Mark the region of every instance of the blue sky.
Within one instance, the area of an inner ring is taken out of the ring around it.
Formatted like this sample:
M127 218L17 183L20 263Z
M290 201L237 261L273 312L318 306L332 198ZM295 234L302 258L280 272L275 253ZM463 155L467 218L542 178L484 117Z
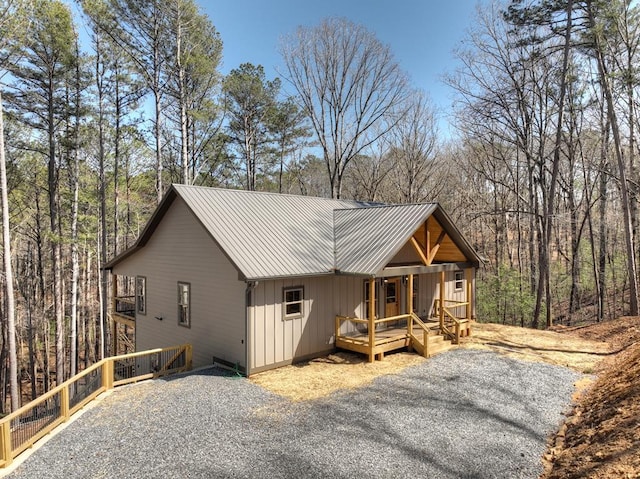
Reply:
M389 45L403 69L408 72L414 85L428 92L437 107L448 113L451 97L451 93L441 80L443 74L456 68L452 51L462 40L474 17L478 0L316 0L312 2L301 0L198 0L201 6L219 32L224 43L222 72L226 73L246 62L262 65L269 80L277 75L277 70L283 71L282 60L277 50L281 36L295 32L298 26L315 26L324 18L330 16L345 17L356 23L363 25L383 43ZM447 128L443 121L440 129Z

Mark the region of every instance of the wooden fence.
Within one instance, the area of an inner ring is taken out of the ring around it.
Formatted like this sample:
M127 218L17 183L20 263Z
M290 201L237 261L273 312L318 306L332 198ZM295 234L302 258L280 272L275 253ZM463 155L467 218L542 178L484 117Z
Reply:
M7 467L21 453L32 446L40 439L59 425L69 420L70 417L102 393L117 386L189 370L192 364L192 345L182 345L173 347L146 351L106 358L91 366L41 396L1 419L0 420L0 467Z

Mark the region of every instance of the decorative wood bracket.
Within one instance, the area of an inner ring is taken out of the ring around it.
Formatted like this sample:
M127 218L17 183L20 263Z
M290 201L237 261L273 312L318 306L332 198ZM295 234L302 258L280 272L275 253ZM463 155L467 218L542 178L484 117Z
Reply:
M428 260L427 266L431 264L436 255L443 240L446 235L446 231L442 230L435 244L431 250L429 255Z

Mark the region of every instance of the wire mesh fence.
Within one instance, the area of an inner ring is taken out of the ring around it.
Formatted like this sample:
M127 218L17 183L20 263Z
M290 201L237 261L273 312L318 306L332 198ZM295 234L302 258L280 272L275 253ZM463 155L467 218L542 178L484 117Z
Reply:
M19 450L41 432L50 426L62 419L61 410L61 400L62 390L40 401L32 407L25 411L18 414L10 420L11 436L11 444L13 449Z
M102 392L118 385L185 371L190 369L192 352L190 344L174 347L105 358L87 369L71 378L42 396L1 419L0 420L0 467L4 467L11 463L13 458L32 445L39 439L50 432L61 423L68 420L70 416Z

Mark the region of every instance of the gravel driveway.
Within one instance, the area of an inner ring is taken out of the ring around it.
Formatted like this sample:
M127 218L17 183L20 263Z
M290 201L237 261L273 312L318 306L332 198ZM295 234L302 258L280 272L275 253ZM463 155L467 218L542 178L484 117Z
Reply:
M267 478L329 477L334 478L397 477L460 478L537 478L542 470L540 458L544 451L547 435L556 430L568 406L577 374L565 368L510 359L486 351L455 350L437 356L398 375L381 377L368 387L340 393L318 400L295 404L268 392L244 379L225 377L223 371L211 369L118 389L47 442L11 474L10 478L214 478L218 477Z

